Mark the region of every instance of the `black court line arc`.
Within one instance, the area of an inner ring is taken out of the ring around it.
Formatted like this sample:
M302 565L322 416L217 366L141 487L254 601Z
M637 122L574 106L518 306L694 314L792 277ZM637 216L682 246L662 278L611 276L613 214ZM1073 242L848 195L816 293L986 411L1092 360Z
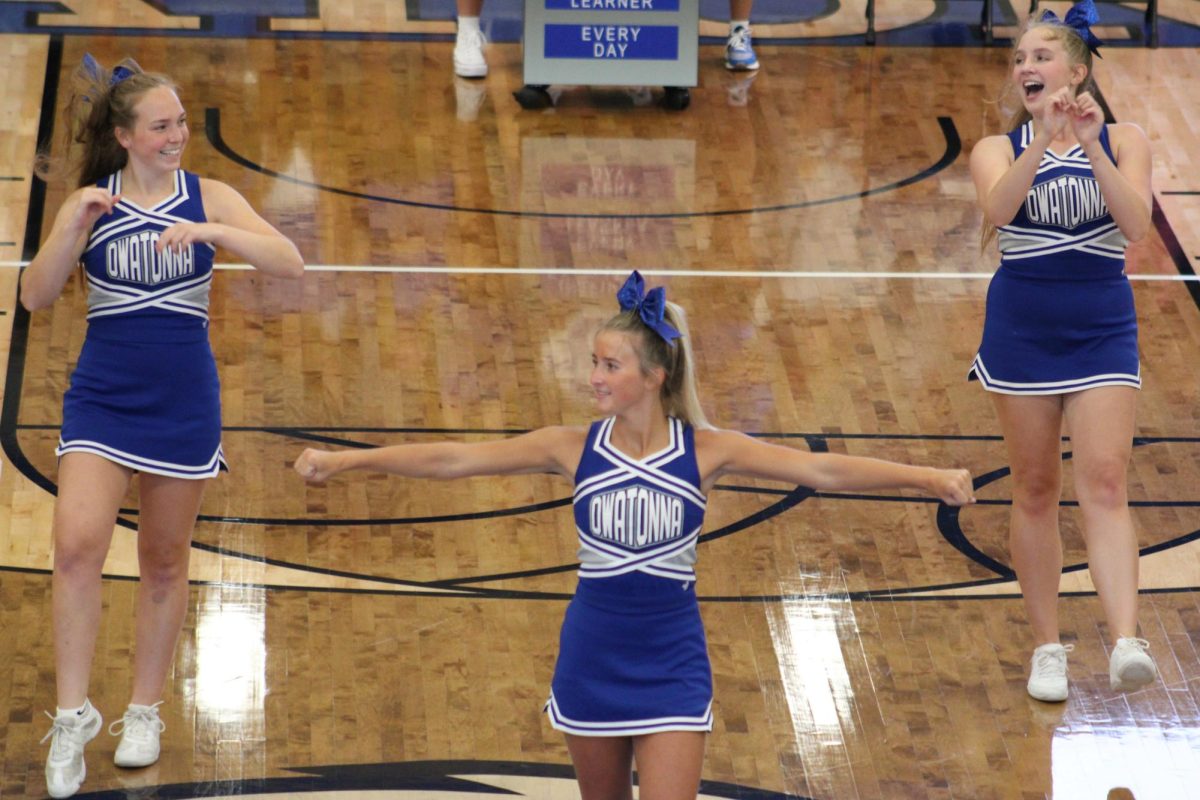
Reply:
M945 151L936 163L907 178L878 187L833 197L795 203L737 209L720 209L709 211L609 214L564 213L471 207L423 202L360 192L304 180L284 174L256 163L238 153L228 146L221 133L220 109L211 107L205 109L205 130L210 143L222 155L242 167L279 180L322 191L358 199L430 210L523 218L560 219L680 219L731 216L788 211L854 200L895 190L924 180L938 173L954 162L961 153L961 140L952 119L944 116L937 117L945 142Z
M802 203L749 209L734 209L673 214L631 215L577 215L436 206L389 198L361 195L341 189L310 184L313 188L388 202L445 210L529 217L609 218L679 218L729 215L788 210L860 198L909 185L937 173L954 161L961 152L961 143L951 118L938 117L946 143L946 150L938 163L920 173L892 184L843 196ZM0 440L12 463L38 485L54 495L57 487L30 464L16 439L17 421L20 391L24 375L25 347L28 330L29 315L18 302L7 374L9 387L0 416ZM39 142L48 141L53 131L53 112L62 57L63 37L61 33L51 36L39 129ZM25 241L26 259L31 258L39 240L44 209L44 183L32 180ZM219 109L206 109L206 132L218 152L248 168L296 183L304 182L259 167L226 150L220 136ZM1154 202L1155 224L1181 273L1194 274L1159 206ZM511 592L476 587L463 590L465 595L541 599L564 596L545 593ZM303 568L273 559L197 544L200 549L290 568ZM784 437L803 436L812 443L825 438L890 438L885 435L823 435L779 434ZM344 573L348 577L419 587L427 584ZM1200 530L1183 537L1153 546L1155 552L1200 537ZM798 488L776 504L781 505L790 498L793 505L809 497ZM788 599L791 595L728 598L739 601ZM973 438L969 437L924 437L918 434L891 438L936 439ZM895 597L899 590L873 590L881 597ZM733 533L728 527L708 534L706 538ZM137 526L128 519L120 518L117 523L133 530ZM1002 578L962 584L981 585L1006 580ZM1189 286L1200 307L1200 287ZM904 591L930 591L932 587L904 589ZM332 575L337 573L331 570L312 570ZM1185 437L1175 437L1175 441L1191 441ZM860 599L873 599L868 591ZM312 591L305 587L292 587L297 590ZM449 596L438 592L429 596ZM706 598L717 602L724 598Z
M1156 196L1152 203L1152 224L1159 235L1179 275L1196 277L1196 272L1192 267L1179 240L1169 222ZM1196 306L1200 310L1200 282L1194 281L1187 281L1185 285Z

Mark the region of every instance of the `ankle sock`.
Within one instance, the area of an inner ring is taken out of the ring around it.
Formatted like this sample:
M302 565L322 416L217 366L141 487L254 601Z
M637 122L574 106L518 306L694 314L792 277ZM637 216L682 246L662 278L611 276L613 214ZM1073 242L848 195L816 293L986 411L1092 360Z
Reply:
M85 700L84 704L76 708L67 708L57 707L56 712L56 716L69 716L82 717L90 707L90 701L86 699Z
M480 32L480 17L476 16L470 17L464 16L458 18L458 34L461 35L468 33L475 33Z

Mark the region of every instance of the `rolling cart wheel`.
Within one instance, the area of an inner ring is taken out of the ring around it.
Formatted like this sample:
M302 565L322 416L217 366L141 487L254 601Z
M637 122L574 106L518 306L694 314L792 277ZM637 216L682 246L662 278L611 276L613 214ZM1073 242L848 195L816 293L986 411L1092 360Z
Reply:
M546 85L537 85L527 84L512 94L523 109L528 110L538 110L548 108L553 105L553 100Z
M662 104L664 108L674 111L681 111L687 108L690 104L690 92L688 88L684 87L664 87L665 92Z

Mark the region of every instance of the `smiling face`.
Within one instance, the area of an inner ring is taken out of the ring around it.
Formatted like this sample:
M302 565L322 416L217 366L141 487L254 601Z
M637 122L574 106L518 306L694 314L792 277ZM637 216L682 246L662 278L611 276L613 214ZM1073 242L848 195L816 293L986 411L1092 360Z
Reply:
M1063 41L1064 34L1053 26L1034 26L1021 37L1013 57L1012 79L1021 94L1025 108L1036 117L1045 107L1046 99L1064 86L1071 86L1075 91L1087 76L1087 67L1072 58Z
M126 149L131 162L147 167L173 171L180 166L182 153L189 137L186 114L176 93L169 86L156 86L144 92L134 105L135 118L131 128L117 127L115 133L119 143Z
M656 369L649 374L643 373L640 357L632 334L606 329L600 331L595 337L593 351L593 367L589 378L598 410L605 415L619 414L649 398L657 398L663 378L661 369Z

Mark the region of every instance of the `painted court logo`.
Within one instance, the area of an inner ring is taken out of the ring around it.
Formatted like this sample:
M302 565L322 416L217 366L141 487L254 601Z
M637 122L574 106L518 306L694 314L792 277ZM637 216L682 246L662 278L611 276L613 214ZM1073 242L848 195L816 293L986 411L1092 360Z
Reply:
M454 761L410 762L343 765L292 768L295 776L243 781L220 781L84 793L75 796L85 800L138 797L172 798L176 800L230 800L251 796L260 798L273 796L317 799L349 794L380 800L453 800L497 798L551 800L574 800L579 796L572 769L566 765L517 762ZM810 798L721 782L703 781L697 800L806 800Z

